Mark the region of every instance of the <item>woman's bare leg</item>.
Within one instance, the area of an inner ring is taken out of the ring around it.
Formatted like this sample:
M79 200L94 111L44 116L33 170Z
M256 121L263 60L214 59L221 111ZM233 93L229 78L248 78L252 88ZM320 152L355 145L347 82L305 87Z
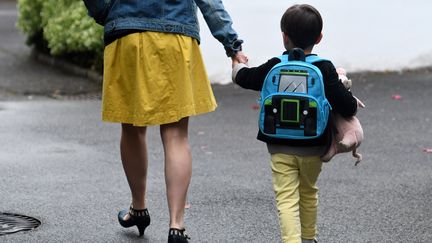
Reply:
M184 228L184 211L187 193L192 173L192 159L188 139L188 118L182 118L179 122L163 125L160 128L161 136L164 148L165 158L165 176L167 195L168 204L170 216L170 228L176 228L180 229Z
M120 146L122 163L128 181L132 196L132 206L136 209L142 209L146 208L145 201L147 170L148 164L146 142L146 127L138 127L128 124L122 124L122 130Z

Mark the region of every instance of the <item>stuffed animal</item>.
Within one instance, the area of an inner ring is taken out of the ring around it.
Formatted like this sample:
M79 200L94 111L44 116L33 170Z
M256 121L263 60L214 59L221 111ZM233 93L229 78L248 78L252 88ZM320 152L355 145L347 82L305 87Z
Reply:
M332 127L332 142L326 154L321 157L322 162L327 162L331 160L335 155L339 153L343 153L352 151L352 155L356 158L355 166L362 160L362 156L357 150L364 138L363 130L361 125L358 119L354 116L347 118L342 117L342 116L335 112L332 112L329 122ZM352 82L351 80L347 78L345 69L339 68L337 70L340 81L344 84L345 88L350 89ZM365 106L359 99L355 97L357 101L358 106L364 108Z
M342 68L337 68L336 71L338 74L339 80L343 83L344 87L348 90L350 90L352 83L351 79L348 79L346 70Z

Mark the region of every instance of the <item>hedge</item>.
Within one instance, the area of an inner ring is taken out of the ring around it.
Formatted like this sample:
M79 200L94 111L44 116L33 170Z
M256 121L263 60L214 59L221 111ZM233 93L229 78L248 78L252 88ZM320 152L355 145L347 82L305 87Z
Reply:
M103 44L103 28L95 23L87 14L87 11L82 0L18 0L18 9L19 13L18 22L18 26L27 36L27 43L34 46L39 50L50 54L57 57L66 58L83 66L100 69L102 64Z

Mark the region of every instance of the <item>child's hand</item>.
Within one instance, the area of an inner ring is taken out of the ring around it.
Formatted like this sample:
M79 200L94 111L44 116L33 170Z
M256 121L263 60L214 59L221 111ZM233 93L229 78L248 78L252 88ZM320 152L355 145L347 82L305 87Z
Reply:
M233 58L232 61L232 68L234 68L237 64L238 66L239 62Z
M235 56L231 57L232 61L232 67L233 67L238 64L241 63L247 64L248 60L247 56L241 51L239 51Z
M235 59L240 63L245 63L245 65L248 61L248 57L241 51L240 51L232 58Z

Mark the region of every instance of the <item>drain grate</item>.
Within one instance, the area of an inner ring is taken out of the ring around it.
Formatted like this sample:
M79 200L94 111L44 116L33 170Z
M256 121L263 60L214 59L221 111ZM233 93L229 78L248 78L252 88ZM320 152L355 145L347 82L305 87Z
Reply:
M32 230L38 227L41 223L39 220L28 216L16 214L4 213L0 213L0 236L3 235L16 233L21 231L25 231Z

